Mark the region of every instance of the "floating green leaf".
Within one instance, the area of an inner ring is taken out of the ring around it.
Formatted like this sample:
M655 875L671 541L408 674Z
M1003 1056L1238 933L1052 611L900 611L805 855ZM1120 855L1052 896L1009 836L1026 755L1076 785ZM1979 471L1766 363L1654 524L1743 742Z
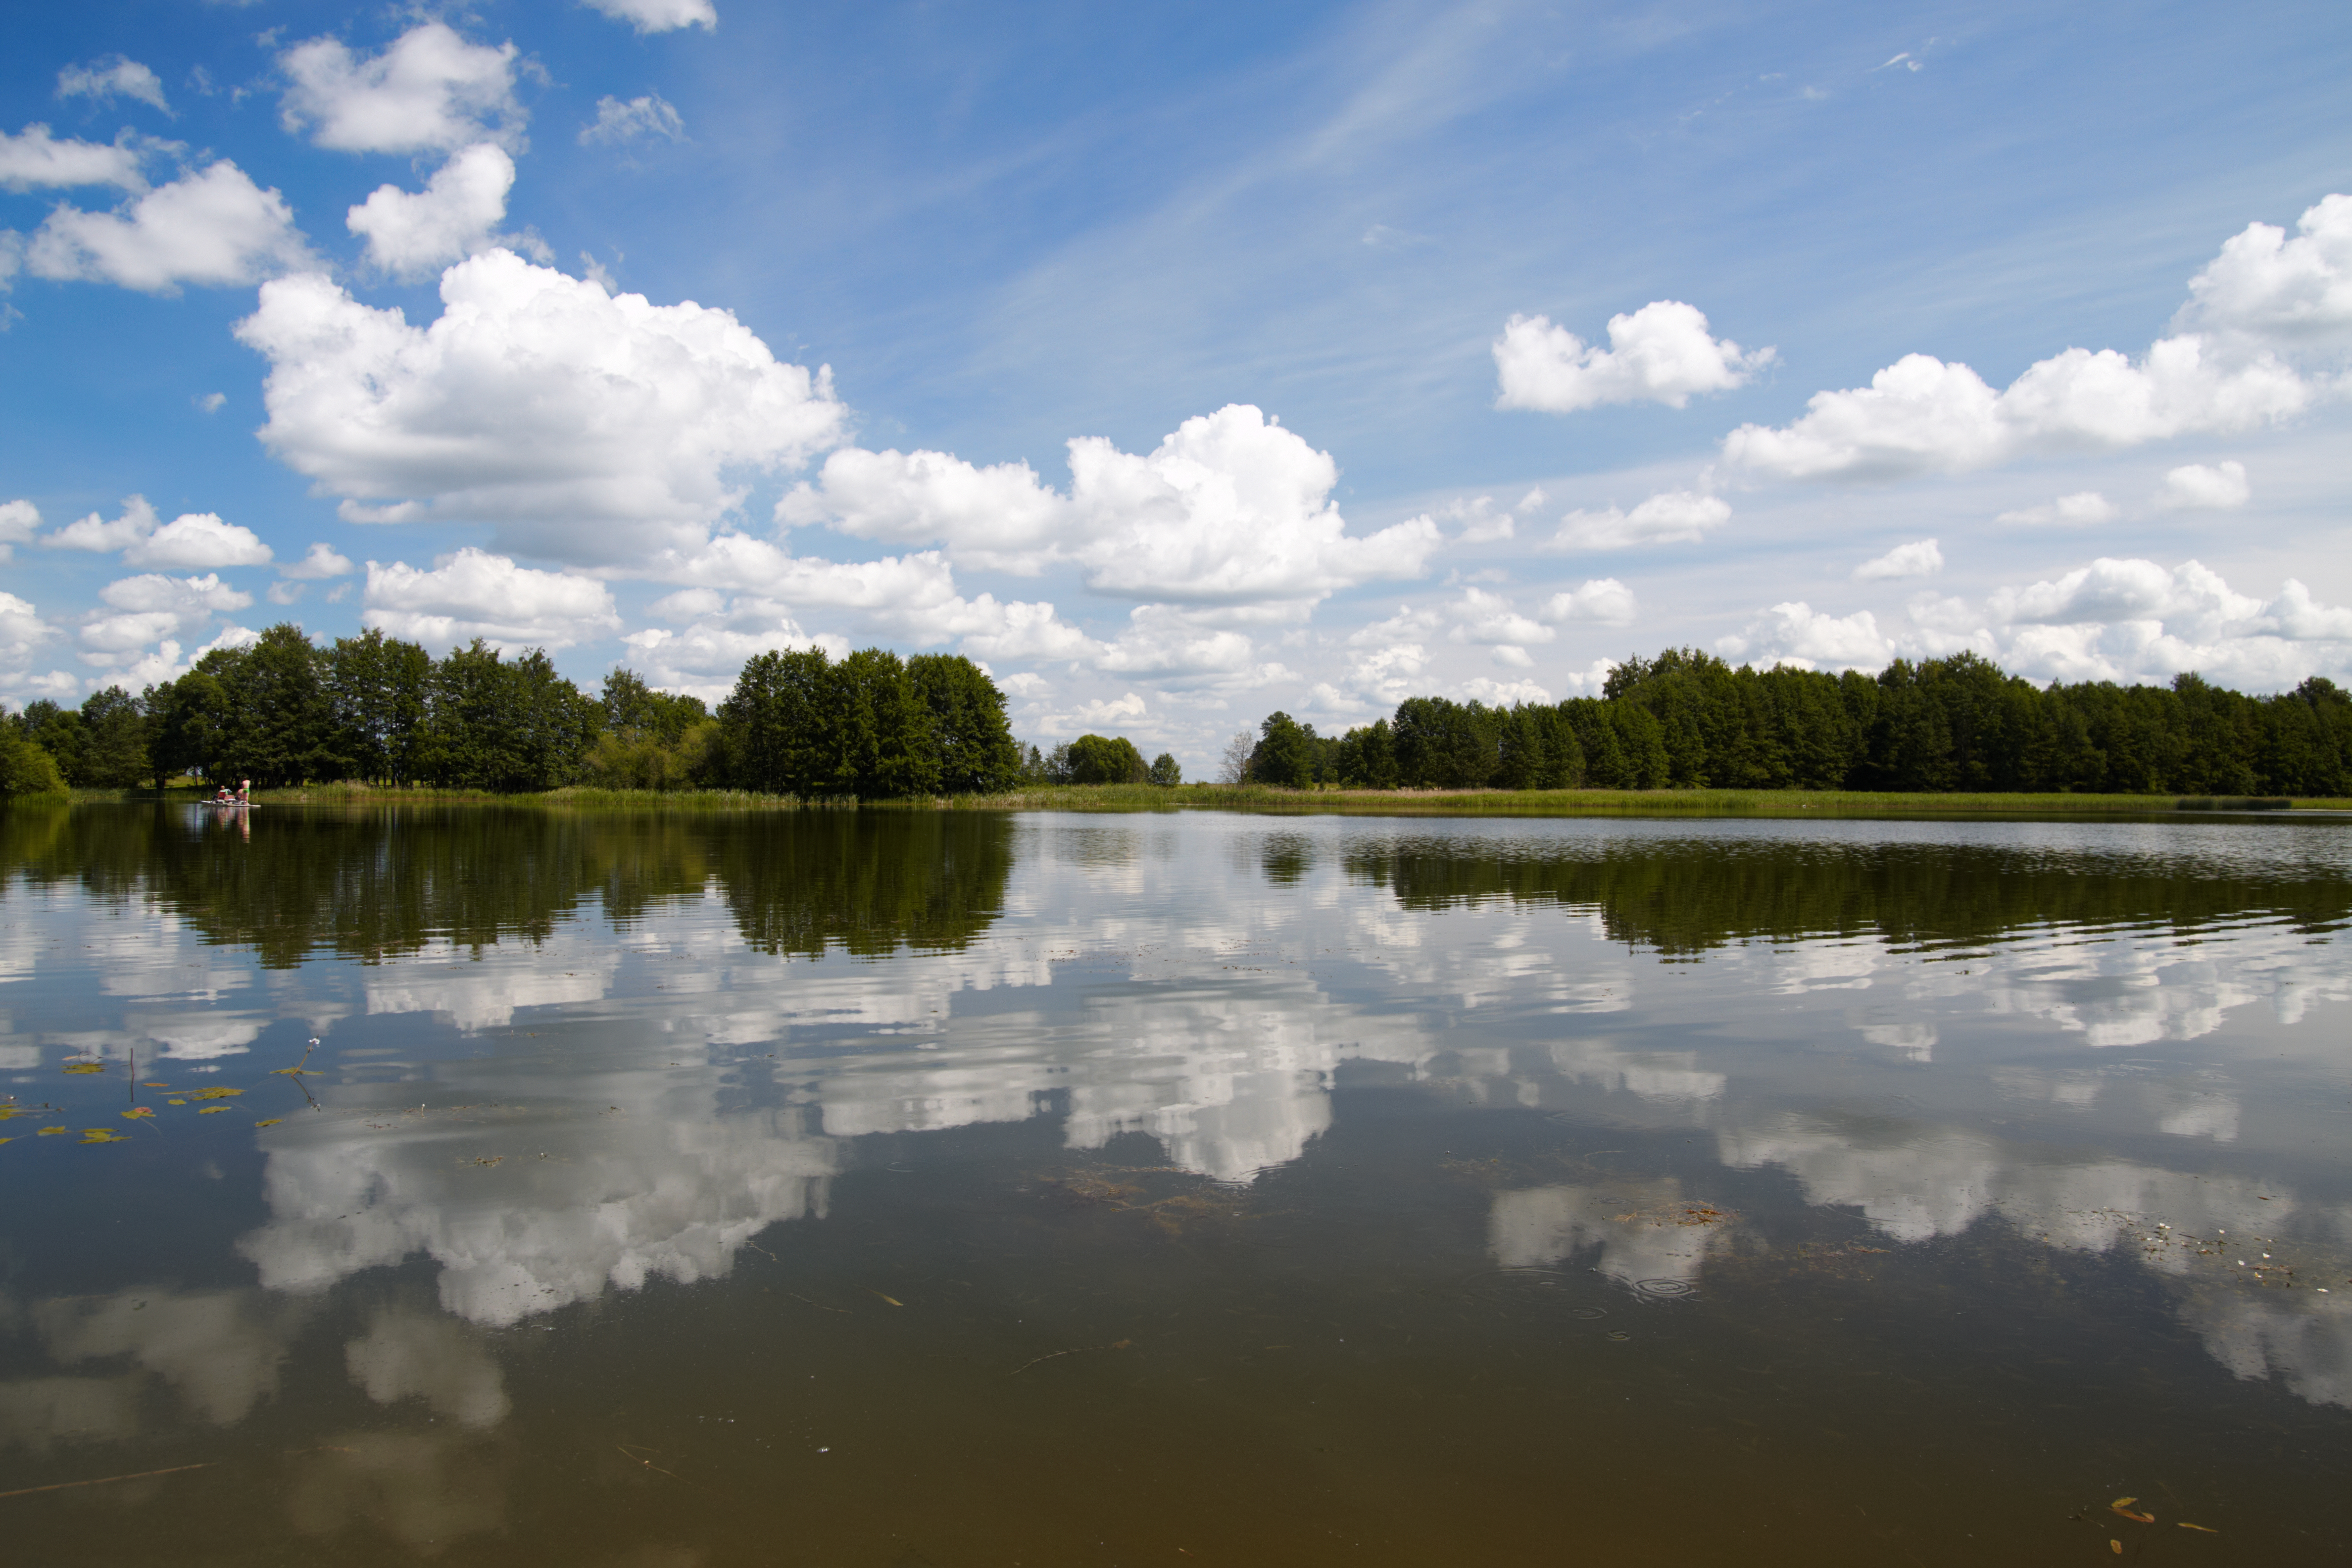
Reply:
M54 1126L42 1129L38 1135L43 1137L67 1134L70 1130L61 1126Z
M100 1074L105 1072L105 1065L100 1062L82 1062L70 1065L61 1070L68 1075L88 1075Z
M155 1113L152 1108L141 1107L126 1110L121 1114L127 1119L152 1119Z
M225 1112L231 1108L216 1105L202 1108L198 1114L214 1114Z
M85 1129L79 1142L85 1145L125 1142L129 1140L109 1129L103 1128Z
M264 1128L276 1125L283 1121L285 1118L271 1118L255 1122L256 1128Z
M215 1087L189 1091L189 1098L201 1100L209 1100L238 1096L245 1092L240 1089L222 1087Z

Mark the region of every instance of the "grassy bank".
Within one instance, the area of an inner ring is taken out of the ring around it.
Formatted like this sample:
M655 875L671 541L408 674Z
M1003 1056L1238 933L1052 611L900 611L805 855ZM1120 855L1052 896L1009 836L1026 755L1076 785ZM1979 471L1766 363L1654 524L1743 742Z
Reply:
M1276 814L1459 816L1787 816L1989 815L2023 816L2260 811L2352 810L2352 800L2121 795L1693 790L1427 791L1296 790L1256 785L1199 784L1171 788L1142 785L1035 786L993 795L861 803L864 809L1129 812L1211 809ZM689 812L859 809L857 801L803 802L793 796L721 790L661 792L573 786L538 794L510 795L425 787L384 787L346 783L255 792L263 805L458 805ZM163 791L76 791L73 799L90 802L200 802L210 793L198 787Z

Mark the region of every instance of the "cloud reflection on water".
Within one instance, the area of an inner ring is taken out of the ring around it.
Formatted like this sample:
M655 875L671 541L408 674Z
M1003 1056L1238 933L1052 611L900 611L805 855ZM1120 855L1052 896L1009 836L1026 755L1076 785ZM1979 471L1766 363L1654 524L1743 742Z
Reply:
M2179 1312L2240 1376L2275 1372L2304 1399L2352 1404L2352 1319L2313 1294L2247 1297L2203 1283L2179 1252L2134 1243L2146 1230L2315 1226L2352 1240L2352 1221L2296 1198L2291 1183L2191 1165L2210 1150L2270 1160L2284 1150L2235 1068L2242 1034L2295 1061L2322 1056L2321 1008L2352 998L2340 951L2288 921L2252 915L2196 937L2151 922L2011 927L1939 947L1906 930L1717 934L1650 925L1575 879L1452 887L1443 854L1360 849L1386 828L1193 818L1031 822L989 921L929 913L954 939L880 957L809 950L802 914L782 921L708 878L637 904L615 931L586 913L489 942L432 937L371 964L272 971L262 1010L246 962L152 904L75 914L122 1009L107 1026L11 1035L50 1047L217 1058L248 1052L273 1022L398 1024L418 1038L398 1071L432 1079L429 1110L349 1059L321 1113L289 1121L266 1144L266 1221L238 1243L263 1291L149 1300L135 1330L116 1300L35 1308L58 1365L122 1355L170 1384L202 1420L236 1420L269 1393L290 1317L270 1317L369 1269L433 1259L444 1314L385 1308L346 1347L350 1376L380 1404L418 1399L456 1424L495 1426L508 1397L477 1336L651 1279L722 1279L763 1227L821 1215L861 1140L1055 1117L1073 1151L1145 1133L1173 1164L1229 1183L1296 1161L1330 1128L1343 1075L1371 1063L1470 1102L1703 1134L1727 1168L1787 1171L1811 1205L1853 1209L1892 1241L1919 1244L1996 1221L2051 1247L2134 1257L2179 1288ZM1588 1257L1613 1277L1697 1282L1725 1228L1624 1220L1684 1200L1675 1178L1526 1187L1494 1198L1486 1245L1507 1268ZM0 1429L30 1445L105 1434L125 1408L122 1378L55 1377L0 1384ZM314 1486L320 1499L439 1486L449 1460L439 1448L379 1451ZM1837 1108L1850 1085L1818 1064L1858 1039L1870 1072L1908 1073L1902 1115ZM1985 1108L2047 1107L2081 1123L2064 1150L2028 1149ZM2193 1041L2216 1060L2135 1075L2118 1051ZM2183 1169L2102 1150L2138 1132L2179 1144ZM0 952L28 974L46 961L18 922ZM507 1037L523 1026L564 1045L558 1062ZM1639 949L1650 938L1697 961L1661 964Z

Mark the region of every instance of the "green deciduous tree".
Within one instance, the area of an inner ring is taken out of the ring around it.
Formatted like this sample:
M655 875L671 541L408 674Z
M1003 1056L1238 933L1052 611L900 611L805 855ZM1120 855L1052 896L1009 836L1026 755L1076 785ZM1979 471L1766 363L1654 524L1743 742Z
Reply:
M1067 783L1078 784L1139 784L1148 781L1150 769L1132 742L1122 737L1110 738L1087 733L1068 743L1066 763Z

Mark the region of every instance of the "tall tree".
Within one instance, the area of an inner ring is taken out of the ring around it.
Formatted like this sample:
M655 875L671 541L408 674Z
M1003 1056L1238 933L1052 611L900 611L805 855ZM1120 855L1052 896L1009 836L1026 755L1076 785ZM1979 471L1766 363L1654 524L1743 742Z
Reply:
M1024 762L1009 728L1003 693L973 660L960 656L918 655L907 660L908 674L929 711L932 736L938 755L938 788L949 794L992 793L1011 788L1019 782Z
M421 645L386 637L379 628L370 628L354 637L338 638L327 654L326 679L336 713L338 747L352 773L361 779L402 784L416 777L434 662Z
M85 700L80 710L80 749L76 783L82 787L133 788L146 782L151 775L146 714L142 704L121 688L110 686Z

